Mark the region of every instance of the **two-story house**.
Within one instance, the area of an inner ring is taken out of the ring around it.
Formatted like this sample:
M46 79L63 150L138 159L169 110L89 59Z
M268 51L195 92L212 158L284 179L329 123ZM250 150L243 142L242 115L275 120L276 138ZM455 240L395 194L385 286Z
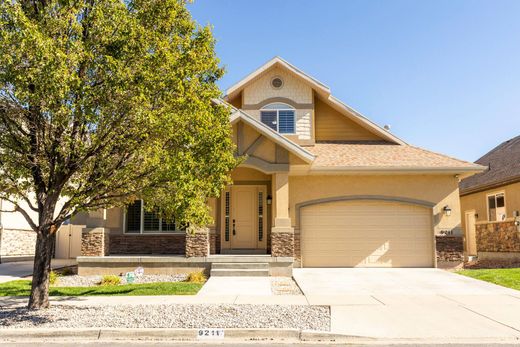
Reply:
M93 256L154 254L185 255L203 263L216 254L261 254L272 262L278 259L302 267L436 267L435 235L446 232L460 234L460 210L458 184L460 179L483 170L481 166L411 146L385 129L378 126L333 96L328 87L277 56L227 90L224 102L232 106L230 121L238 153L246 158L232 173L233 183L217 198L210 199L214 224L196 233L186 233L174 223L168 224L142 209L141 201L137 201L126 210L114 209L77 218L75 223L87 226L83 229L83 254ZM102 258L82 257L79 266L93 264Z

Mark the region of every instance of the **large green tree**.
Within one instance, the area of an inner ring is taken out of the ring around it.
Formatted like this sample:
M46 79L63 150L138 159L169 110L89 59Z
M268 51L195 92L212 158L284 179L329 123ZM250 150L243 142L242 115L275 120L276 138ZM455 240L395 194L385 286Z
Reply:
M32 309L48 307L48 289L51 254L54 235L63 222L78 212L123 205L139 197L146 199L149 208L157 208L164 218L175 218L181 222L202 225L210 221L205 199L218 195L223 186L229 182L229 172L235 164L227 108L212 101L221 95L216 83L223 73L214 52L214 40L210 28L198 26L191 17L185 0L0 0L0 198L11 202L14 211L22 214L37 235L33 282L29 305Z

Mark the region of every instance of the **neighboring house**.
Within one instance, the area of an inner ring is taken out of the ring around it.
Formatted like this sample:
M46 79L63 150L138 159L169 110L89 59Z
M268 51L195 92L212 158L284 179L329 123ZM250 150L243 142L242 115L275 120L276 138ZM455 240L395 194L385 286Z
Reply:
M12 211L13 207L11 203L0 199L0 262L14 261L31 259L34 255L36 240L36 234L30 227L21 214L1 211ZM31 216L35 217L35 213Z
M221 254L248 254L238 261L259 261L269 263L269 274L286 274L292 266L315 267L433 267L437 266L436 249L436 234L461 235L458 179L483 171L483 166L459 160L412 146L369 120L333 96L328 87L277 56L227 90L223 103L232 105L230 119L238 154L247 157L232 173L233 183L223 191L220 197L208 199L215 223L193 233L184 231L182 226L164 221L143 209L141 200L124 209L110 209L77 216L71 225L61 228L59 238L63 254L75 255L80 248L84 256L78 258L80 273L118 273L142 265L155 272L185 267L202 267L208 269L208 263L238 260ZM141 256L160 254L164 257Z
M501 144L475 162L488 167L486 171L465 179L460 184L462 222L465 233L465 250L467 255L472 256L479 255L479 259L486 258L498 258L509 259L513 257L520 258L520 231L514 221L520 221L518 217L520 213L520 135Z

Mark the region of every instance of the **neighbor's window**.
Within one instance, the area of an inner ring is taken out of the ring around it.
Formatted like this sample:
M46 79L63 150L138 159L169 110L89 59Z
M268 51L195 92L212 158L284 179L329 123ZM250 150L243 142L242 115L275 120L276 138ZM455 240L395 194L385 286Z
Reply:
M274 103L267 105L261 109L261 122L278 132L284 134L295 134L295 109L287 104L279 103Z
M176 225L175 221L168 222L159 217L153 212L149 212L144 209L142 200L137 200L128 206L126 212L126 233L140 234L153 233L167 233L183 231L186 228L180 225Z
M489 221L500 221L505 220L506 216L505 201L505 197L504 193L498 193L496 194L488 195L487 200L488 198L488 211Z

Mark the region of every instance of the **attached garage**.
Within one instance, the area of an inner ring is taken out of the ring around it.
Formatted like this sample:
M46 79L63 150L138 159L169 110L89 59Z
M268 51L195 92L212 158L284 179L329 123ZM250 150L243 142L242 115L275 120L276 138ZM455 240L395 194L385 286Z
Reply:
M432 213L431 208L407 203L372 200L350 200L321 203L303 207L300 212L301 216L300 222L302 266L307 267L434 267Z

